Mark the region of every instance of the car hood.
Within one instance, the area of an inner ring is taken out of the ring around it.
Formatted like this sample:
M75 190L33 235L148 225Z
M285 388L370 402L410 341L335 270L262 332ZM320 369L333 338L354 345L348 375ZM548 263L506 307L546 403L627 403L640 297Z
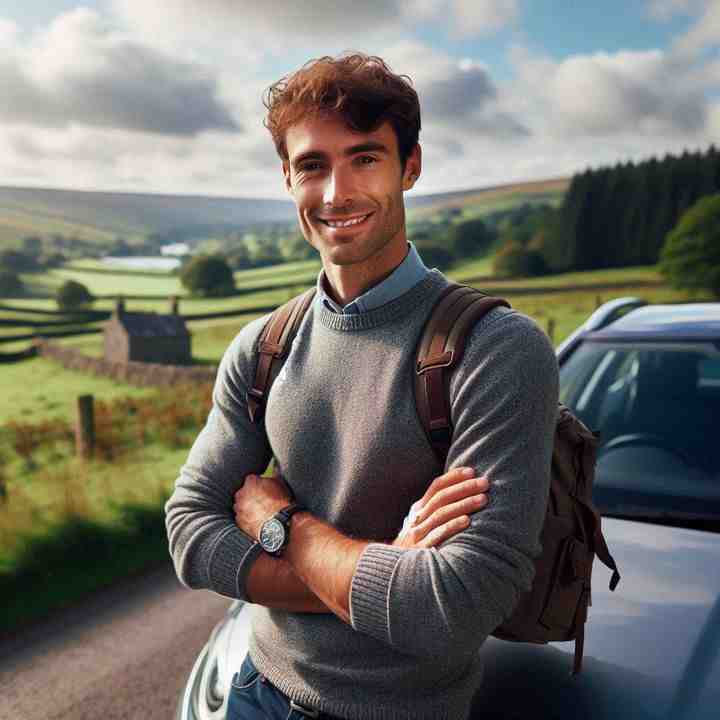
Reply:
M604 517L603 532L623 578L614 593L608 590L611 572L596 560L593 571L592 600L586 631L583 670L578 676L571 676L574 642L530 645L489 638L481 649L486 670L470 718L563 718L579 716L601 720L612 718L695 720L717 718L720 705L720 534ZM216 686L213 695L222 696L246 654L251 606L235 602L209 642L206 683Z

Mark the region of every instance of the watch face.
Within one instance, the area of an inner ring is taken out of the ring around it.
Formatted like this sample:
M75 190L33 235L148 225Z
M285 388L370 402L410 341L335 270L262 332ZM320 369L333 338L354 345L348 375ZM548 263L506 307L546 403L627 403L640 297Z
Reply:
M281 549L285 540L285 528L282 522L276 518L271 518L262 525L259 541L264 550L269 553L274 553Z

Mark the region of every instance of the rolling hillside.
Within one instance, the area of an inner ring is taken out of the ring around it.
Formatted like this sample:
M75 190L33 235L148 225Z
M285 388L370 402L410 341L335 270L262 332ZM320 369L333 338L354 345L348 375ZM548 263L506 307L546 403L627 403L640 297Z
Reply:
M106 245L119 236L129 239L155 233L196 232L200 235L209 229L236 228L260 223L291 222L296 218L293 203L285 200L94 192L63 190L0 187L0 249L11 247L27 234L48 235L56 233ZM407 197L410 220L452 208L462 208L470 216L528 201L559 202L568 184L568 179L554 179L431 195Z

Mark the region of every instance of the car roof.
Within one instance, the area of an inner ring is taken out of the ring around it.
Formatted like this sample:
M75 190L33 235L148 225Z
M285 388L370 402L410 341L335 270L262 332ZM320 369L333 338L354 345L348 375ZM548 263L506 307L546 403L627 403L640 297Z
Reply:
M593 340L627 340L654 339L675 340L698 339L720 340L720 303L687 303L674 305L667 304L649 305L633 309L603 328L586 334L584 339Z

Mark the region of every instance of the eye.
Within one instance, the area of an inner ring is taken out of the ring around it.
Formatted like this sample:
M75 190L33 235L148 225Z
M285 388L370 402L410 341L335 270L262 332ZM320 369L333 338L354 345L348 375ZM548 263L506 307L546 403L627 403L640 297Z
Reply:
M377 162L377 158L373 156L365 155L359 157L359 162L364 165L369 165L374 163Z
M308 161L308 162L301 164L298 169L301 172L308 172L312 173L320 169L322 164L318 161Z

